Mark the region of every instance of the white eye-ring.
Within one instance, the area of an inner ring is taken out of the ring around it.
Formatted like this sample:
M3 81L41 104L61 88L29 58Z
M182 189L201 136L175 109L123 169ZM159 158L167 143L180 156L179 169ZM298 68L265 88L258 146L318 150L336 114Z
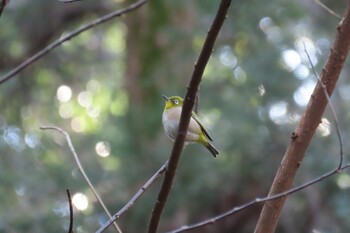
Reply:
M173 102L176 106L179 102L179 101L175 99L174 101L173 99Z

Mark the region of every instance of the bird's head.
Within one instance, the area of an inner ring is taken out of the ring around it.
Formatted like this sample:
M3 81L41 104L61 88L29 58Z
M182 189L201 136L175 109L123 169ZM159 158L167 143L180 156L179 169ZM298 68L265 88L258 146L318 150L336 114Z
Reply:
M174 96L168 97L164 95L163 96L163 97L166 101L165 109L167 110L172 108L175 107L182 107L183 105L183 100L182 98L178 96Z

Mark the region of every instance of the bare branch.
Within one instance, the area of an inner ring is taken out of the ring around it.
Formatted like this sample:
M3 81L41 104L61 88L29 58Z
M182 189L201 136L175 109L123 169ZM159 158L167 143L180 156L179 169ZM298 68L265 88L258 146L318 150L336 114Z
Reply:
M71 3L81 1L83 0L58 0L59 2L66 3Z
M158 197L153 210L148 229L148 233L156 233L161 215L166 203L173 181L184 144L185 137L187 134L187 130L199 85L201 81L204 70L212 52L215 41L226 17L227 11L232 0L222 0L214 20L209 30L201 52L195 65L194 69L185 98L181 116L179 126L179 131L174 144L165 175Z
M334 40L330 54L321 74L321 82L318 82L311 97L306 110L299 123L296 129L292 134L291 141L286 151L280 166L274 179L273 183L269 192L269 196L284 192L292 187L296 173L305 155L305 153L316 130L320 122L328 101L321 83L325 84L328 95L332 94L349 51L350 41L350 4L349 4L346 11L344 19L339 23L335 40ZM286 199L286 196L272 201L267 201L264 205L255 229L255 233L272 233L275 229L283 206Z
M200 228L209 225L213 224L218 221L222 220L239 212L253 205L281 198L281 197L285 197L289 195L304 189L321 181L332 176L341 172L350 167L350 162L340 168L337 168L314 179L308 182L284 192L266 197L261 198L257 198L251 201L239 206L235 207L228 211L212 218L191 225L183 226L181 228L171 231L166 233L176 233L185 232Z
M126 205L115 214L114 213L113 217L108 220L96 233L100 233L104 231L115 221L135 203L141 196L150 186L160 175L164 173L168 164L168 161L166 161L164 165L144 184L130 200Z
M72 204L71 195L69 189L66 189L67 194L68 198L69 207L70 215L70 221L68 233L73 233L73 208Z
M332 15L336 17L340 20L342 19L340 15L336 13L323 3L319 0L314 0L316 4L317 3L319 5L325 10Z
M318 82L322 86L324 93L326 97L332 113L334 118L337 136L338 137L340 152L340 158L338 168L339 170L342 166L342 165L344 158L343 146L343 142L340 130L339 123L336 112L335 111L333 105L331 101L325 85L321 81L317 72L316 71L314 66L309 55L308 51L307 51L305 43L303 43L304 47L304 50L308 58L309 62L316 77Z
M83 167L80 162L79 158L73 145L70 138L69 134L65 131L58 127L54 126L41 126L40 129L43 130L54 130L64 135L68 144L70 150L73 155L75 161L77 165L79 171L82 175L89 186L94 195L104 210L109 217L110 219L111 217L111 215L104 203L98 194L90 180L86 174ZM116 229L119 233L123 233L122 232L118 225L114 222L114 225Z
M32 56L0 78L0 84L4 83L13 77L21 71L45 55L58 46L85 31L98 25L108 21L116 17L119 17L138 8L148 1L146 0L140 0L135 3L130 5L124 9L118 10L96 19L63 36L40 51Z

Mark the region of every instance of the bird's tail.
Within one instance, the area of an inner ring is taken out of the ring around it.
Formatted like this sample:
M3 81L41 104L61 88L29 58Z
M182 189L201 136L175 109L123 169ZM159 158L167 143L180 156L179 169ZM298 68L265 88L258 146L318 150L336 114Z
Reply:
M208 146L207 144L206 147L211 153L215 158L219 153L219 152L212 144L208 142Z

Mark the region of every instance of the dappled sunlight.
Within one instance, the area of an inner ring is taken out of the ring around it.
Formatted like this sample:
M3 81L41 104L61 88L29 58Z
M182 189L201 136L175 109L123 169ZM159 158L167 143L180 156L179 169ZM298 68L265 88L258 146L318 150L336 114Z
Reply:
M35 134L26 133L24 137L24 140L26 144L28 147L33 149L40 145L40 142L37 136L33 135Z
M62 117L64 119L68 119L72 117L73 115L73 107L71 103L62 103L61 105L60 103L59 109L59 113L60 117Z
M338 187L342 189L346 189L350 188L350 175L346 173L341 173L337 178L337 183Z
M101 87L101 85L99 81L92 79L91 80L90 79L86 85L86 90L91 93L94 94L95 94L100 91Z
M318 125L317 132L319 132L321 136L325 137L330 135L331 133L331 124L327 118L323 117L321 120L322 122Z
M263 84L262 84L258 86L258 91L260 96L264 96L266 92L266 90Z
M95 150L98 155L102 157L108 157L110 154L111 150L110 143L106 141L100 141L102 142L98 142L95 147Z
M282 57L284 68L289 71L293 71L294 70L300 65L301 61L301 59L298 53L294 50L288 49L290 50L284 50L282 53Z
M219 55L220 62L225 66L226 66L230 68L234 68L237 64L237 59L235 55L234 55L231 47L226 45L220 50Z
M318 63L318 59L316 53L317 55L317 50L314 43L310 38L303 36L299 37L298 37L295 42L295 47L302 60L302 62L308 66L309 67L311 67L311 65L307 55L308 54L312 63L314 67L316 67ZM305 49L306 49L307 53L306 55Z
M269 17L265 17L260 20L259 25L260 29L264 32L268 41L272 43L276 43L280 41L282 38L281 31L279 27L275 25L275 24L271 18Z
M86 111L89 117L94 118L98 118L100 115L100 107L98 106L90 106L86 108Z
M22 137L22 133L21 129L15 126L9 126L7 127L6 127L3 134L3 138L6 143L12 147L10 148L12 148L18 152L20 152L24 150L25 149L25 145Z
M243 85L246 81L247 77L246 73L242 67L239 66L237 67L233 70L234 76L233 75L233 80L232 80L235 85Z
M289 119L287 115L287 106L288 106L287 102L283 101L280 101L270 106L269 111L269 117L274 123L279 124L283 124L288 123Z
M85 130L86 126L86 122L84 118L80 116L78 117L74 117L71 121L71 126L72 130L73 130L78 133L81 133Z
M305 80L301 86L294 92L293 97L294 100L298 105L303 107L306 106L309 101L309 100L314 89L316 84L316 82L312 80Z
M305 79L309 76L310 72L309 68L304 65L300 64L302 65L299 65L296 69L295 68L293 72L295 76L295 77L301 80Z
M82 193L77 193L73 195L72 199L72 203L78 210L83 211L87 209L89 205L89 203L88 199L86 195Z
M92 102L92 100L93 98L91 93L87 91L83 91L79 93L78 98L78 103L83 107L87 107L91 106Z
M21 184L19 184L15 186L15 191L18 196L23 196L26 192L27 191L25 185Z
M56 94L57 98L60 102L67 102L71 99L72 95L72 91L70 87L65 85L61 85L63 86L60 86L57 90Z

